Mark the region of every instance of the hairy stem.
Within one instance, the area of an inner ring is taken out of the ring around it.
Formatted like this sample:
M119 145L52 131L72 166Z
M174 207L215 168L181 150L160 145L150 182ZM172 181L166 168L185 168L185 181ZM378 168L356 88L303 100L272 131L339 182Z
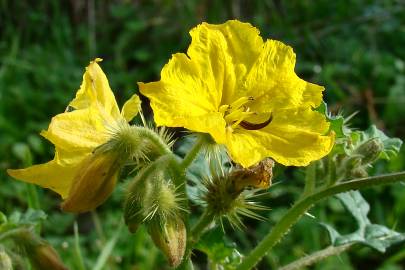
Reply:
M212 223L213 219L213 215L211 214L207 211L205 211L200 217L196 224L193 227L191 231L191 236L193 245L199 241L199 239L207 227Z
M205 141L205 138L202 136L200 136L197 140L196 142L190 150L186 155L183 160L181 164L181 167L184 169L188 168L193 161L196 157L200 151Z
M321 200L333 195L351 190L355 190L378 185L394 183L398 181L405 180L405 172L401 172L397 173L387 174L377 176L357 179L340 183L334 186L322 188L314 193L296 202L273 228L242 262L237 268L237 270L246 270L251 269L271 250L273 246L277 244L302 215L306 212L316 203Z
M302 195L302 197L305 197L311 194L312 194L315 189L316 183L315 184L316 178L316 166L315 162L312 162L306 169L305 180L305 184L304 191Z
M151 129L145 127L133 126L131 128L137 131L139 135L146 138L152 143L155 148L156 151L161 155L169 154L172 152L167 144L156 132Z
M348 243L350 244L346 244L339 246L330 246L322 250L320 250L309 255L299 259L291 263L280 268L278 269L281 270L293 270L302 269L305 267L312 265L325 259L328 257L337 255L351 248L354 244L355 243Z

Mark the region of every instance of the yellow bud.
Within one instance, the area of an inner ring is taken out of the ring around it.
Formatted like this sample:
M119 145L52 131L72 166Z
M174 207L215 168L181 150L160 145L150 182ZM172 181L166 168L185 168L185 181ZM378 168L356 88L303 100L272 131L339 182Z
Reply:
M100 152L96 152L87 157L81 164L73 181L73 184L69 192L67 199L63 202L61 207L64 211L71 212L84 212L92 210L99 206L107 199L114 189L116 183L119 170L121 166L121 159L117 153L113 151Z
M184 223L180 217L175 217L170 219L163 225L160 224L160 222L152 222L148 225L148 229L151 236L155 244L165 255L168 260L171 267L177 267L182 261L186 247L186 229Z

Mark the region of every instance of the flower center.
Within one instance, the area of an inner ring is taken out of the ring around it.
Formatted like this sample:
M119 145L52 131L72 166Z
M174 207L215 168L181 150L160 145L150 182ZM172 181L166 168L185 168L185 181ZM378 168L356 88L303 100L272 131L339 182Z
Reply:
M223 105L219 107L219 112L223 114L228 127L230 127L233 129L239 126L245 129L250 130L256 130L261 129L267 126L272 120L272 114L270 114L269 118L265 121L261 123L251 123L245 120L247 118L254 115L258 113L250 111L249 103L253 101L254 97L250 96L248 97L242 97L238 99L230 104Z

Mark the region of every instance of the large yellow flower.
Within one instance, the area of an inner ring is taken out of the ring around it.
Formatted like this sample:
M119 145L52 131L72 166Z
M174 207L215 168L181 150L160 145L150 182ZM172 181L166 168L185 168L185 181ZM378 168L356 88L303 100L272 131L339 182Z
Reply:
M154 112L155 122L159 125L174 127L184 127L194 131L208 133L220 144L225 144L233 160L246 167L254 164L266 157L271 157L285 165L303 166L328 154L334 142L334 134L327 134L329 125L324 116L312 110L321 104L323 87L304 81L297 76L294 71L296 57L291 47L274 40L263 41L258 30L249 24L233 20L220 25L214 25L203 23L190 31L192 42L186 54L180 53L174 54L171 60L163 68L160 81L145 84L139 82L140 92L149 98Z
M121 128L137 114L140 103L139 97L135 94L125 103L121 112L120 112L106 77L98 63L102 59L97 59L89 64L83 76L83 82L74 99L70 102L66 112L56 115L52 120L47 131L42 131L40 134L55 145L55 155L54 159L46 163L32 166L24 169L8 170L9 175L26 182L33 183L52 190L58 193L70 203L64 206L67 211L80 212L89 210L97 206L105 200L115 184L117 171L116 161L117 157L109 153L96 155L95 149L109 141L116 131Z

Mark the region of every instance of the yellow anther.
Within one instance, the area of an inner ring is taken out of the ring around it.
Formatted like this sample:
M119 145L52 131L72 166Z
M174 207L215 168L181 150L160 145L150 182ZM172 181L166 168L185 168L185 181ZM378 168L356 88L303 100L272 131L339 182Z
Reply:
M239 110L235 110L228 114L224 117L226 122L228 123L232 123L232 122L236 121L242 117L244 111L242 110L244 109L237 109Z
M230 105L224 105L220 106L218 111L221 113L225 113L226 111L230 109Z

